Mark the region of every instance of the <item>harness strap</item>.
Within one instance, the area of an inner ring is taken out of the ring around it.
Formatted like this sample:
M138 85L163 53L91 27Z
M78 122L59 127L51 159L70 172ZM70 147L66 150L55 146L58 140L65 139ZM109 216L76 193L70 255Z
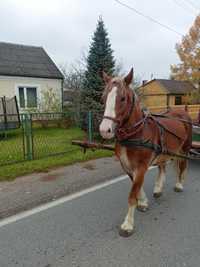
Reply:
M173 132L170 130L160 122L151 114L149 114L149 118L155 121L159 128L160 130L161 128L163 133L164 131L163 130L167 131L169 133L177 138L181 140L182 138L181 137L177 135Z
M118 119L108 116L103 116L103 119L107 119L115 122L118 123L120 121Z
M200 158L192 156L188 156L183 154L175 153L171 151L168 150L162 151L162 149L160 145L152 143L148 140L130 139L126 140L118 141L119 144L123 146L132 147L141 147L149 149L154 151L157 157L160 154L168 155L174 157L176 157L184 159L191 159L200 160Z
M132 96L131 107L125 119L122 121L121 126L127 123L133 111L135 102L135 94L132 90L131 93L132 91Z
M135 124L132 126L128 128L117 127L116 130L117 141L118 140L125 140L129 138L134 136L135 135L141 130L142 130L148 116L148 114L145 114L145 117L143 118Z
M150 140L131 139L129 139L125 140L117 141L121 144L120 145L124 146L133 147L142 147L147 148L153 150L156 154L160 154L162 151L162 149L160 145L158 144L151 143Z
M162 114L151 113L151 114L153 117L157 117L169 119L175 120L178 121L176 120L183 122L184 122L193 126L193 125L196 126L200 126L200 124L198 123L193 122L189 120L184 119L177 117L168 116L163 113L164 114L160 113ZM164 112L167 114L168 112L169 111Z

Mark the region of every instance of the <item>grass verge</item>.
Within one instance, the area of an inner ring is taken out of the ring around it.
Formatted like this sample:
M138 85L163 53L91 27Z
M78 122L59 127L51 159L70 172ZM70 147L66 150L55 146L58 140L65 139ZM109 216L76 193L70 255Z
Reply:
M64 166L72 164L76 162L80 162L89 160L108 156L112 156L112 152L104 150L98 150L94 151L88 150L84 155L83 150L76 146L72 145L71 142L74 139L85 139L85 133L78 128L72 127L67 129L57 128L50 128L44 129L36 126L33 127L33 142L34 154L35 160L29 161L23 161L23 145L22 130L20 129L13 131L9 132L6 138L0 138L0 166L0 181L11 180L19 176L35 172L42 172L47 171L52 168L59 166ZM4 163L11 163L13 164L4 165ZM19 161L19 163L13 163L15 161Z
M72 164L77 162L81 162L86 161L91 159L95 159L104 157L108 157L113 155L113 152L104 150L99 150L93 151L89 150L84 154L82 150L78 148L78 149L75 150L65 154L39 159L40 160L27 161L15 164L3 166L0 169L0 181L6 181L15 179L16 177L35 172L45 172L53 168L60 166L64 166Z

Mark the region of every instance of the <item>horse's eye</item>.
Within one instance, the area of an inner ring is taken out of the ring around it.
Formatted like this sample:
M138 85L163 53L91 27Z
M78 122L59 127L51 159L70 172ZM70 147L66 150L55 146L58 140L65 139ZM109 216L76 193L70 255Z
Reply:
M125 97L121 97L121 102L124 102L125 101Z
M112 82L113 86L116 86L118 84L116 83L118 82L114 81Z
M103 104L105 103L105 96L102 96L100 99L100 103Z

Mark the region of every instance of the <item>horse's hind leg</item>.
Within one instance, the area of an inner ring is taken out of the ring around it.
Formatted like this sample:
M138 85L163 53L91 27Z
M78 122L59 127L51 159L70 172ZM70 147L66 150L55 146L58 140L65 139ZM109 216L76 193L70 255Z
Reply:
M176 163L177 175L176 186L175 184L174 191L177 192L182 192L183 190L183 186L185 175L185 174L187 167L187 160L176 160L175 163Z
M143 188L143 187L142 185L140 192L138 196L137 207L138 210L143 212L147 211L148 207L148 200L146 196L145 192Z
M156 198L160 197L162 195L163 187L165 180L165 172L166 172L165 168L165 164L163 163L162 165L161 163L158 167L159 172L157 178L156 178L153 192L153 196Z

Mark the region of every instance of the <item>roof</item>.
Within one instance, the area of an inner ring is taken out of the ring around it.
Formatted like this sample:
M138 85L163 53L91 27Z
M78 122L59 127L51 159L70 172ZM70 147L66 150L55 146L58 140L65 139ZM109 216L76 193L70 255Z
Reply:
M175 94L173 95L181 94L185 94L192 91L196 89L189 81L179 81L175 80L161 79L154 79L144 84L143 86L145 86L151 82L156 81L158 82L165 88L169 95L170 94Z
M63 75L42 47L31 46L1 42L0 43L0 75L12 76L35 77L44 78L59 79L63 79Z

